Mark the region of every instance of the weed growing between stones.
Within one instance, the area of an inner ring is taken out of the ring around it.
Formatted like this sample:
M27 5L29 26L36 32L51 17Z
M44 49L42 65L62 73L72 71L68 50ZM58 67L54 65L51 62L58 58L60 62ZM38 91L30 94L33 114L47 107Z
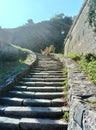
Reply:
M70 58L74 60L79 64L82 69L83 67L83 70L91 81L95 84L96 84L96 54L94 53L95 54L89 53L87 54L82 55L76 54L70 54L65 56L65 57Z
M68 78L67 80L68 73L66 68L63 69L64 83L63 81L64 89L64 97L67 102L68 96Z
M63 116L63 119L68 122L69 118L69 112L65 112Z
M68 73L66 68L63 69L63 74L65 78L64 82L63 83L64 87L64 91L67 92L68 92L68 82L67 77Z
M68 95L68 77L67 79L68 73L66 68L63 69L64 81L63 83L64 87L64 96L67 103ZM64 121L68 122L69 118L69 112L65 112L63 116Z
M70 54L63 56L66 58L70 58L76 61L80 60L81 59L81 55L79 54Z
M87 54L83 56L82 56L80 61L78 61L79 65L83 68L84 71L87 75L90 80L95 84L96 84L96 59L93 57L96 57L96 54L92 54L90 55L91 54ZM88 57L89 56L89 59Z

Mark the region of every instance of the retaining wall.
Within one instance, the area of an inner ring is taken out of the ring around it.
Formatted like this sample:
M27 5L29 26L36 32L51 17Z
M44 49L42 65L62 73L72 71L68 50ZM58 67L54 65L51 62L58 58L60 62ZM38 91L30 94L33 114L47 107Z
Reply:
M65 54L74 53L81 53L79 54L91 52L96 52L96 35L93 31L93 29L89 24L88 20L88 16L89 4L90 0L86 0L81 9L79 14L76 19L73 23L73 25L70 30L68 36L67 34L67 38L66 38L64 43L65 45L64 52Z
M66 67L68 71L68 84L69 90L68 103L70 107L69 118L68 130L96 130L96 86L93 84L91 82L84 73L81 69L79 65L77 63L70 59L66 59L62 56L63 57L60 57L56 55L54 55L55 58L60 60Z

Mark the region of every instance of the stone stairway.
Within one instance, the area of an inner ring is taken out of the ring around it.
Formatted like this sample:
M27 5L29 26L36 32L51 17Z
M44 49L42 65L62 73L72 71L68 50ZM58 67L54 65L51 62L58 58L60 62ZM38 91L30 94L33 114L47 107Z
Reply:
M51 57L38 55L38 63L31 69L29 74L27 75L20 81L10 90L1 97L0 98L0 129L7 130L67 130L67 126L68 124L63 118L64 112L68 112L68 108L66 104L67 104L65 99L64 101L64 94L63 90L64 88L63 81L64 83L64 78L62 70L63 67L61 63L55 60L51 59Z

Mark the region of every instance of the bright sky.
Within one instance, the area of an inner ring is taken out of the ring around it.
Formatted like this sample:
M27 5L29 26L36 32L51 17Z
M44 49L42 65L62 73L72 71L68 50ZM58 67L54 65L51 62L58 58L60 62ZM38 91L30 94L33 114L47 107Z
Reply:
M20 26L26 23L28 19L33 19L33 20L35 23L46 20L50 19L50 18L56 14L63 13L68 16L72 16L77 15L81 7L84 0L0 0L0 26L2 26L4 28L12 28Z

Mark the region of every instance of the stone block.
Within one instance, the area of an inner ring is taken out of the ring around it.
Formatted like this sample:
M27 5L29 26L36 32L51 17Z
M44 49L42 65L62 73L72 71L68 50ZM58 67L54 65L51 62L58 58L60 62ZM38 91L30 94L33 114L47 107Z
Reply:
M19 130L19 119L10 118L6 117L0 117L0 130Z
M86 130L96 130L96 111L88 110L86 110L83 115L83 129Z
M32 118L34 119L28 118L22 118L20 122L20 128L24 130L32 129L35 130L63 130L67 129L67 123L61 120L62 121L58 120L60 121L56 120L42 119L37 118L37 119Z

